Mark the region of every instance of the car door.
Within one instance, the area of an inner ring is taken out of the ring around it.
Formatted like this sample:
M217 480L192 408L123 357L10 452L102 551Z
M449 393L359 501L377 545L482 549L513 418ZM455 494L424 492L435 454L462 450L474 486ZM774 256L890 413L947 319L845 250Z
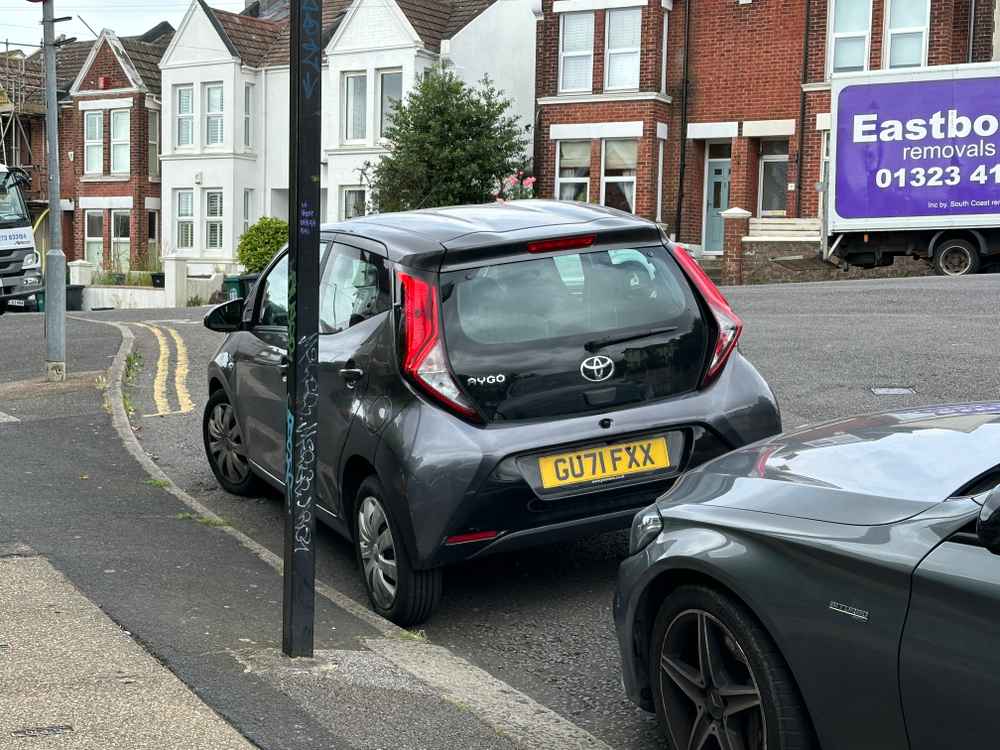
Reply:
M288 309L288 261L286 253L282 253L264 273L258 283L247 329L236 358L236 396L250 460L277 480L282 478L287 390L285 374L286 368Z
M954 535L934 549L919 565L914 575L911 602L900 651L900 673L901 693L911 750L985 747L1000 736L1000 713L995 708L996 696L1000 694L1000 650L996 647L1000 632L1000 557L979 545L974 533L965 532Z
M321 280L320 305L319 379L325 412L320 418L319 491L320 504L328 514L345 523L340 486L340 468L345 447L352 443L355 450L368 460L372 460L373 444L364 440L352 440L355 418L364 408L370 390L373 369L380 372L387 341L392 342L390 315L391 305L390 272L385 258L373 250L376 244L357 238L338 238L331 251Z

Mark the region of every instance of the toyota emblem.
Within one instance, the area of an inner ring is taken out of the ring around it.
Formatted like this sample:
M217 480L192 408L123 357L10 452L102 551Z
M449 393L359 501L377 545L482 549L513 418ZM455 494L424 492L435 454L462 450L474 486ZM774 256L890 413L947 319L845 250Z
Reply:
M613 375L615 367L613 360L607 356L599 355L588 358L582 362L580 369L581 373L584 378L592 382L601 382L607 380Z

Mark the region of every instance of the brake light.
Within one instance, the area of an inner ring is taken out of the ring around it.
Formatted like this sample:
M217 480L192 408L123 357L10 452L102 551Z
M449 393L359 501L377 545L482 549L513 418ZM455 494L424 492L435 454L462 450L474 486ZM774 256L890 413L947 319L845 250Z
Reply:
M403 373L429 395L449 408L467 417L479 417L459 389L448 369L440 331L438 292L436 286L407 274L400 274L403 290L404 342Z
M548 240L544 240L528 243L528 252L533 253L542 253L565 250L576 249L580 249L592 246L596 239L596 235L581 236Z
M673 255L687 276L702 296L714 318L718 331L710 363L702 384L706 387L718 377L736 347L744 327L743 321L735 314L725 297L700 266L682 246L675 244Z

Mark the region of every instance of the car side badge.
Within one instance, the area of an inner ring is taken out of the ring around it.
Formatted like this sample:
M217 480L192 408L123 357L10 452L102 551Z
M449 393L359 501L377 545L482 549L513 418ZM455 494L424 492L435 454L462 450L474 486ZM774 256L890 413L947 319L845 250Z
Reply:
M829 609L838 613L846 615L861 622L869 622L869 611L854 607L838 602L830 600Z

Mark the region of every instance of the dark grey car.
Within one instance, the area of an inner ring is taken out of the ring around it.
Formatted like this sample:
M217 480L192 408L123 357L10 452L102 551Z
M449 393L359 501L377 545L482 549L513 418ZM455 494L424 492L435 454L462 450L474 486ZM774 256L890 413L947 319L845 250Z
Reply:
M1000 481L1000 404L976 404L917 409L834 422L785 434L733 452L685 475L667 495L636 517L631 538L631 555L621 566L615 609L627 693L635 703L657 712L674 748L799 748L905 750L988 747L1000 736L1000 716L993 704L1000 680Z
M656 225L616 211L574 204L522 202L376 216L323 228L319 362L320 407L318 517L354 541L372 605L383 615L407 625L427 617L441 593L441 566L497 551L627 527L635 513L669 488L682 472L726 451L780 431L779 412L769 387L735 348L743 324L686 252L665 242ZM231 492L250 493L258 477L280 488L284 458L287 259L281 254L263 274L250 301L229 303L207 316L207 326L231 332L209 367L210 398L203 422L207 455L219 482Z

